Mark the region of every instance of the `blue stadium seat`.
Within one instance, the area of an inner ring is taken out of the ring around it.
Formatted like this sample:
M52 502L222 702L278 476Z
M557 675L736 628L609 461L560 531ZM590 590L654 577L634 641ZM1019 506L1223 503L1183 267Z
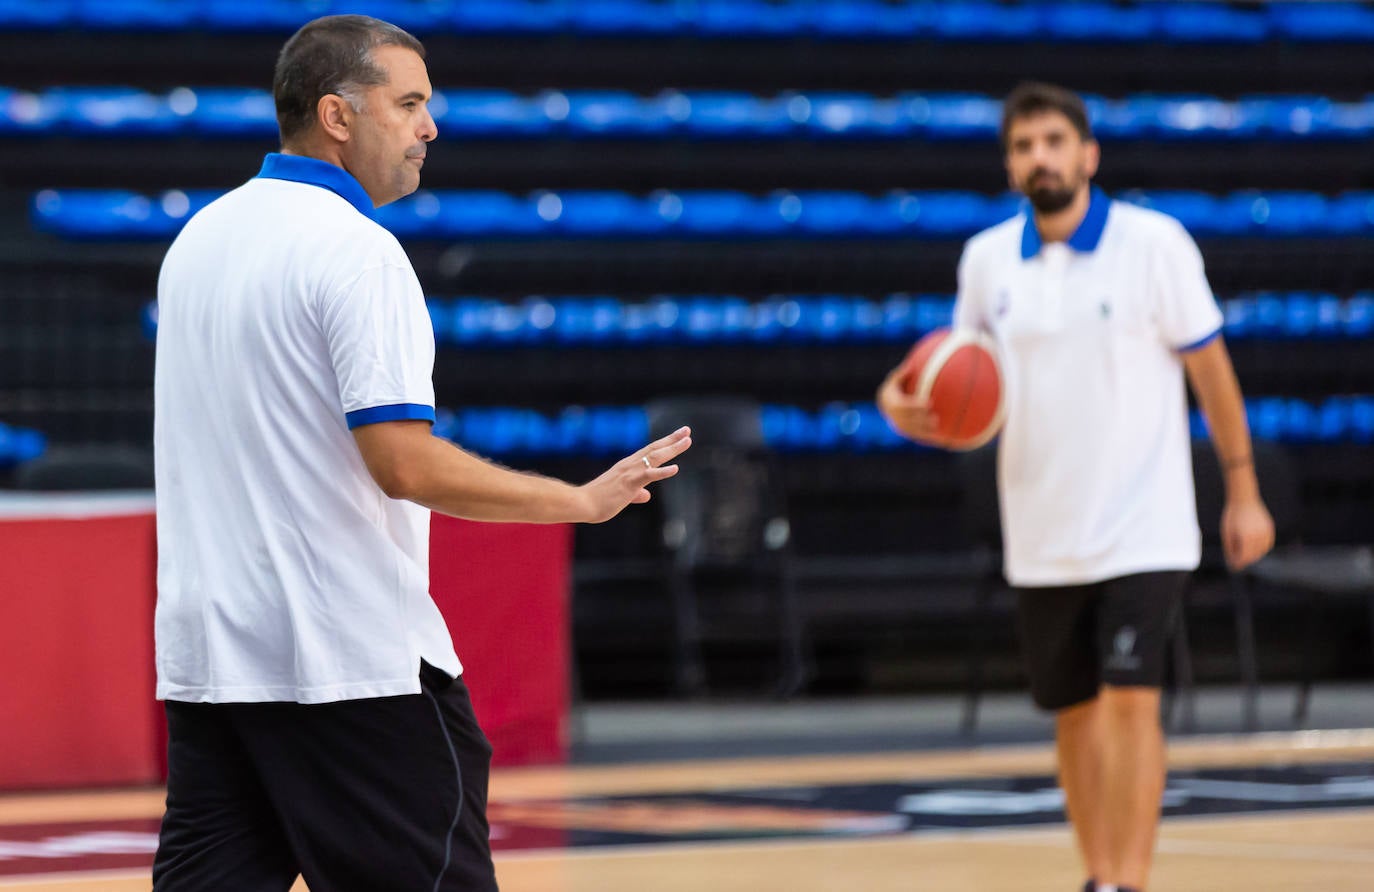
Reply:
M837 39L857 39L907 40L923 36L931 29L934 15L931 4L911 2L892 3L881 0L844 0L844 2L822 2L813 6L811 26L819 37Z
M1360 292L1344 303L1342 309L1342 330L1347 337L1358 338L1374 338L1374 292Z
M476 190L444 193L433 217L433 234L454 238L503 236L512 237L531 236L549 231L551 218L541 215L541 209L536 201L494 191ZM414 206L415 198L378 208L379 220L387 208L403 209Z
M1139 140L1154 136L1159 123L1152 100L1144 104L1137 101L1140 97L1131 97L1121 100L1110 100L1089 93L1083 97L1095 137L1102 141L1122 141Z
M46 450L46 438L38 431L19 427L15 427L0 423L0 468L8 468L41 456Z
M668 35L680 32L687 22L682 14L690 9L686 4L655 2L641 0L580 0L568 6L568 22L573 29L586 34L629 35Z
M855 342L875 341L882 340L884 333L885 313L881 303L861 297L849 298L851 305L851 330L850 339Z
M1374 232L1374 192L1347 192L1328 200L1328 231L1334 234L1345 235L1368 235Z
M968 2L944 3L938 6L932 21L932 28L936 39L958 41L1030 41L1042 34L1042 7L1035 5L1017 5L1011 6L979 0L968 0Z
M673 297L659 297L643 303L632 304L624 308L622 315L622 338L625 343L639 345L655 345L671 341L676 337L677 327L682 315L680 305Z
M562 31L568 28L573 0L460 0L453 5L451 21L458 33L521 33L544 34Z
M803 34L810 24L808 10L805 4L796 2L778 4L757 0L696 0L694 26L703 35L717 37L791 37Z
M360 0L332 0L330 7L333 13L359 13L375 17L395 24L423 38L436 32L448 32L453 30L452 24L454 0Z
M897 191L882 196L876 201L877 217L884 218L881 224L884 230L937 238L951 238L970 235L1005 218L1000 214L1001 210L1013 205L1019 207L1019 198L1008 202L972 193L954 192L920 192L912 193Z
M1124 7L1098 2L1046 4L1042 28L1044 35L1053 40L1103 43L1112 42L1142 42L1154 37L1157 25L1155 11L1151 5Z
M31 207L31 216L36 229L73 239L128 240L170 237L176 230L154 202L146 196L124 190L45 190L34 197Z
M48 30L69 26L78 20L76 0L47 0L47 2L34 2L34 0L0 0L0 26L6 29L21 30L33 29Z
M902 115L915 133L932 140L982 140L996 138L1001 121L1001 102L990 97L971 94L909 94L898 96Z
M542 214L545 207L557 204L558 215L545 217L551 224L551 232L577 237L644 237L658 235L667 230L668 224L659 213L653 200L609 190L605 191L574 191L542 193L538 200Z
M1350 405L1349 427L1346 438L1356 443L1365 444L1374 442L1374 398L1368 396L1353 398Z
M263 90L240 88L199 88L189 92L193 105L187 117L192 130L200 133L240 138L273 137L278 133L274 100L270 92Z
M806 121L806 130L813 135L860 138L900 138L908 136L913 128L913 122L905 113L904 105L895 99L873 97L861 94L827 93L812 93L807 95L810 106L810 114Z
M1176 139L1207 139L1224 140L1253 139L1267 129L1269 107L1261 104L1244 105L1208 97L1144 97L1134 99L1131 104L1142 114L1153 114L1156 120L1154 126L1146 131L1165 138Z
M139 324L141 333L149 341L155 341L158 322L158 306L156 300L151 300L144 304L140 312Z
M1274 191L1261 194L1237 193L1224 200L1224 205L1235 209L1223 213L1225 217L1241 218L1248 211L1252 231L1264 235L1279 237L1307 237L1327 235L1329 231L1327 200L1322 196L1314 193Z
M1277 34L1287 39L1297 41L1348 42L1366 42L1374 39L1374 10L1365 4L1350 2L1275 2L1268 7Z
M1222 220L1220 204L1215 196L1200 191L1182 190L1163 190L1146 193L1131 192L1120 195L1119 199L1154 209L1177 219L1192 233L1209 235L1233 229L1243 231L1251 225L1247 215L1243 220Z
M75 16L85 28L107 30L185 30L195 24L199 11L196 4L177 0L78 0ZM37 2L30 5L43 6L44 2Z
M60 87L49 90L44 98L58 110L63 130L82 135L120 134L129 136L152 135L167 135L181 129L183 117L175 112L166 98L133 88L113 87Z
M431 103L431 109L442 135L452 135L462 138L507 137L544 137L554 130L554 122L546 111L546 99L521 96L506 90L483 90L465 89L444 92Z
M199 0L200 13L205 26L211 30L265 32L293 32L306 22L319 16L342 10L334 10L332 0L255 0L251 3L240 0Z
M1179 43L1201 43L1205 44L1234 43L1243 44L1263 41L1270 36L1271 20L1263 11L1237 9L1221 3L1190 2L1186 3L1160 3L1157 8L1159 19L1159 35L1166 40Z
M615 136L664 137L673 133L690 110L690 102L679 94L666 94L650 98L641 97L625 91L567 91L562 94L567 102L566 126L572 134L590 136Z
M685 123L686 130L691 137L704 138L779 137L791 134L799 129L799 123L792 112L793 104L800 100L809 110L809 101L800 96L786 96L763 98L740 92L701 91L685 93L688 102Z
M63 107L45 94L40 94L8 88L0 88L0 135L32 133L43 134L56 130L63 118Z
M670 232L693 236L729 235L748 236L775 236L786 230L786 223L778 211L777 202L736 192L700 190L680 193L665 193L660 200L660 211L668 223Z
M810 235L825 236L855 236L875 234L888 234L898 230L895 226L882 230L876 228L883 222L875 212L873 200L862 193L839 191L810 191L794 194L796 210L784 211L786 217L795 222L797 230Z

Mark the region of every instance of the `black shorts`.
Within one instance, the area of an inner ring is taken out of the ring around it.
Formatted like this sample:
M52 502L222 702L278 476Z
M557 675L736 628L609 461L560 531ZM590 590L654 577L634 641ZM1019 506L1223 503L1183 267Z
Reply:
M1059 587L1016 588L1020 630L1033 699L1043 710L1058 710L1093 699L1102 685L1160 687L1164 678L1166 653L1189 574L1181 570L1135 574L1086 585Z
M392 890L496 891L485 812L491 748L476 722L464 683L424 664L420 694L306 705L294 703L207 704L167 701L169 735L167 804L153 870L154 892L287 892L300 874L313 892L381 892Z

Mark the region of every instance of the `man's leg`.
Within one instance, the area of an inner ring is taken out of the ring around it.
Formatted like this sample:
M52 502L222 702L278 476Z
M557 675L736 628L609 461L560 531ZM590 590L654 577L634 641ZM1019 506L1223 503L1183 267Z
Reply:
M1105 882L1112 870L1110 841L1108 837L1103 800L1105 790L1104 729L1102 701L1095 699L1059 710L1055 715L1058 777L1065 796L1066 812L1073 828L1084 864L1089 876Z
M234 706L223 704L166 702L169 735L167 803L153 868L153 889L162 892L287 892L297 876L297 869L267 796L226 715Z
M1087 586L1017 589L1019 625L1032 696L1037 706L1055 714L1059 780L1065 795L1067 817L1073 826L1087 876L1104 881L1103 871L1110 867L1110 851L1101 812L1103 779L1102 746L1103 728L1097 696L1100 683L1100 662L1096 638L1099 587Z
M1160 721L1160 693L1158 688L1105 686L1099 700L1102 713L1104 779L1102 811L1107 823L1113 862L1109 872L1097 875L1104 880L1132 889L1143 889L1149 876L1167 768L1164 739Z
M1155 572L1124 577L1104 582L1098 632L1104 685L1099 700L1102 713L1105 781L1103 805L1111 852L1111 872L1098 879L1134 890L1144 889L1149 876L1167 771L1164 737L1160 721L1160 694L1168 647L1188 574L1183 572Z

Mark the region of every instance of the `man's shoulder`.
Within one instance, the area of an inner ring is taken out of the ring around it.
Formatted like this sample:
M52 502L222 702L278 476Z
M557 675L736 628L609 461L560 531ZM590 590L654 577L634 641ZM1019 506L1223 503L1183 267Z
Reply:
M1021 239L1027 217L1023 213L1017 215L985 229L972 236L965 244L965 255L972 258L989 258L1003 255L1018 259Z
M1122 227L1130 240L1136 243L1143 239L1175 244L1184 241L1191 242L1191 237L1179 220L1160 211L1121 200L1113 200L1111 207L1111 216L1108 221Z

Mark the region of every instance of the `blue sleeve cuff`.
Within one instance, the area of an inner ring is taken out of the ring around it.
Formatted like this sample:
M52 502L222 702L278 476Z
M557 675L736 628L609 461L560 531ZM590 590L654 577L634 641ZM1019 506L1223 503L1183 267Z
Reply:
M1188 353L1204 347L1222 334L1223 327L1220 327L1204 337L1191 343L1180 346L1176 348L1176 352L1181 353Z
M424 420L433 423L436 417L434 408L426 405L404 403L371 407L346 413L345 417L349 429L375 423L402 420Z

